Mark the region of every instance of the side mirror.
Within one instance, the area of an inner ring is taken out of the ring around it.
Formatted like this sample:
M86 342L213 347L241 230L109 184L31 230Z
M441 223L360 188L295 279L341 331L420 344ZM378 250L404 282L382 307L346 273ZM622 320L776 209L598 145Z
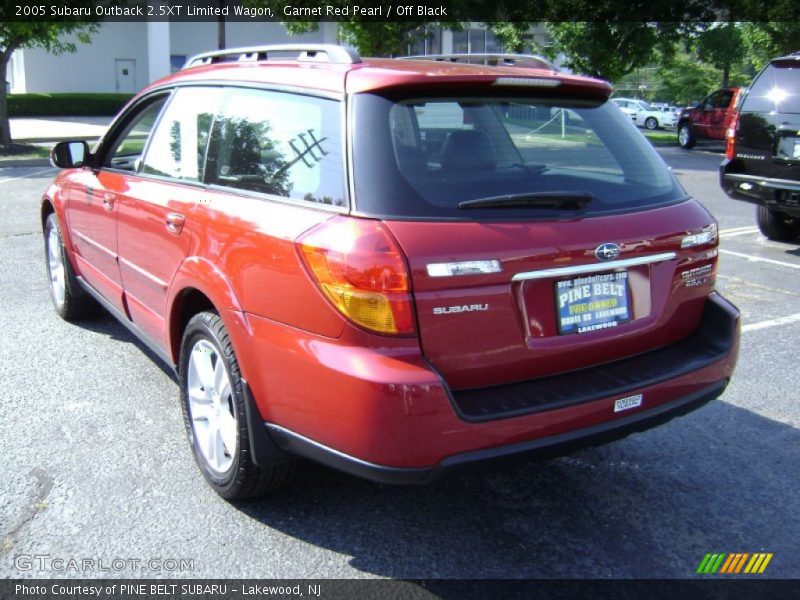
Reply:
M50 160L52 165L59 168L74 168L81 167L88 163L88 159L91 157L88 145L85 141L66 141L57 143L51 150L50 155Z

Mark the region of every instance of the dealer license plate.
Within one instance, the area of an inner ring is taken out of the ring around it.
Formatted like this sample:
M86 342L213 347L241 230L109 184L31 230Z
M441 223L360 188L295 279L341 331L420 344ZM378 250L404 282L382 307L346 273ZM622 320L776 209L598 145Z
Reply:
M631 319L629 302L628 275L625 271L584 276L557 282L555 286L555 295L558 323L558 330L560 334L584 333L614 327Z

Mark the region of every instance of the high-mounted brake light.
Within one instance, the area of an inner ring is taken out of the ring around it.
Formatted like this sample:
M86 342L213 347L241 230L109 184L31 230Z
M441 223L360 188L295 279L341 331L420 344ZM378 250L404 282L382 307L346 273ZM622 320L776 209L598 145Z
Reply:
M512 86L533 87L542 87L551 88L561 86L561 81L556 79L537 78L529 77L498 77L492 85Z
M335 217L302 234L296 241L301 256L313 277L325 295L342 314L361 327L381 334L412 335L415 331L408 271L402 254L397 244L379 221Z

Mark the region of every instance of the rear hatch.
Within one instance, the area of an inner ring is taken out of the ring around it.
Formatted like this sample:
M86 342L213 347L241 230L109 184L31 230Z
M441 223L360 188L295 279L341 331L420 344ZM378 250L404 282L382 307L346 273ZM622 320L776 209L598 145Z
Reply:
M539 223L416 223L393 221L387 223L409 259L422 351L454 390L501 384L572 371L647 352L685 338L697 327L713 278L714 254L709 247L681 249L681 243L690 231L700 232L711 221L706 211L692 200L678 205L628 215ZM614 260L601 261L602 251L613 253L617 247L621 253Z
M410 266L417 322L423 353L455 391L521 381L573 371L656 350L688 336L697 327L707 296L713 288L716 236L709 213L686 195L657 154L625 116L603 98L564 97L553 91L525 96L518 89L482 94L461 92L409 97L399 93L357 94L353 151L356 209L360 215L381 218L403 249Z

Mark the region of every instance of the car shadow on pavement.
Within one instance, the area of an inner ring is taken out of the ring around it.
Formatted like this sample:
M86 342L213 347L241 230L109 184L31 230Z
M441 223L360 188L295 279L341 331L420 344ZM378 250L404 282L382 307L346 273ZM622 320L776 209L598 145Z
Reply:
M795 246L794 248L785 250L785 253L796 257L800 257L800 248L795 245L799 242L795 241L797 242L794 242Z
M160 370L177 384L178 380L176 375L172 368L162 360L140 340L130 332L113 316L105 310L98 307L97 314L85 319L75 322L74 325L91 332L107 336L112 340L129 343L136 347L146 355Z
M293 486L269 498L236 505L240 511L268 527L318 547L351 557L350 566L366 573L391 578L691 577L706 552L775 552L769 571L776 577L800 577L796 486L800 465L800 430L717 400L698 411L658 428L606 446L583 450L570 456L483 474L471 474L421 487L398 487L374 484L303 461Z

